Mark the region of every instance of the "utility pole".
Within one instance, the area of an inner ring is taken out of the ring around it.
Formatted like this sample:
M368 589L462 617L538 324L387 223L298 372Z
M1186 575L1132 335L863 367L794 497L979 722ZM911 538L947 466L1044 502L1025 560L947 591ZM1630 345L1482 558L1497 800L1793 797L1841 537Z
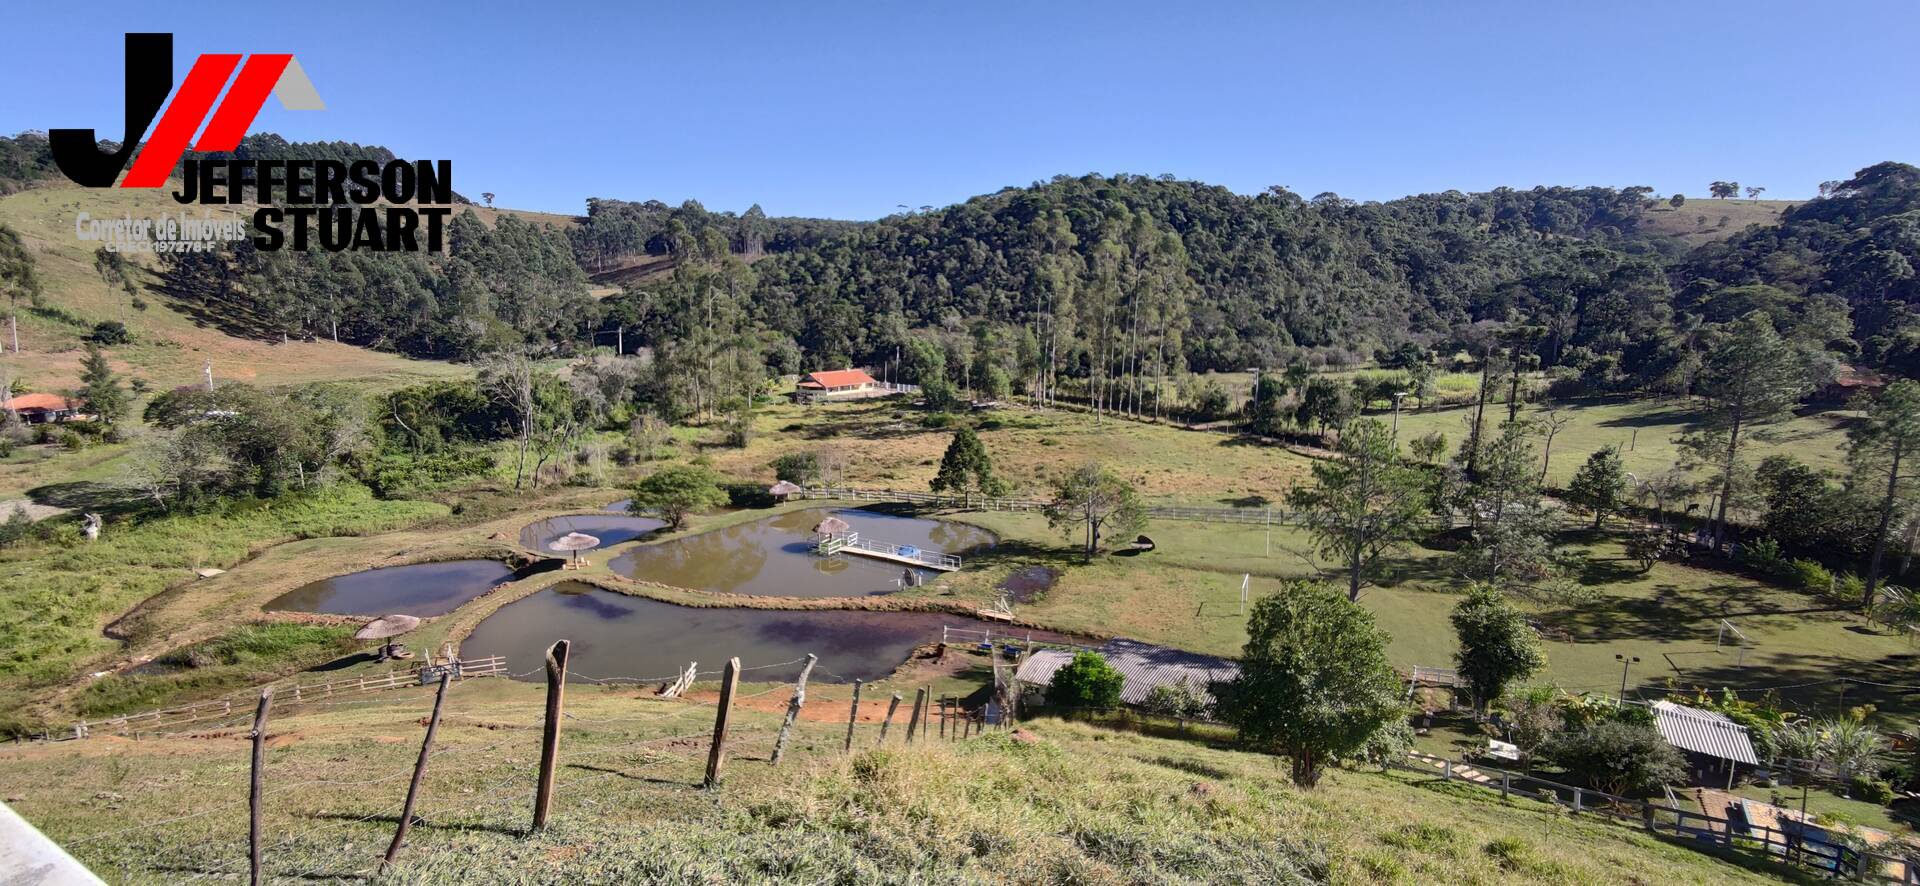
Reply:
M1638 663L1642 660L1637 656L1627 656L1615 653L1614 658L1622 664L1622 675L1620 687L1620 705L1624 706L1625 694L1627 690L1628 670L1632 663Z

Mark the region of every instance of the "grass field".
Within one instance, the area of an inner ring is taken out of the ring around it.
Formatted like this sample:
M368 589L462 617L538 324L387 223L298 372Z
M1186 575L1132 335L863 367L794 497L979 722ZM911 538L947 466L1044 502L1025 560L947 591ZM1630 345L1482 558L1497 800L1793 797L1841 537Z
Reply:
M1690 247L1727 238L1742 231L1749 226L1776 223L1781 213L1803 201L1782 200L1712 199L1702 195L1688 195L1688 201L1679 209L1670 209L1663 200L1653 209L1642 215L1642 230L1677 238Z
M9 717L21 715L20 703L71 679L82 663L117 650L118 644L100 633L106 622L167 589L193 581L194 568L229 568L265 546L300 538L381 532L446 513L446 507L428 502L378 501L357 487L343 487L314 495L289 497L267 504L241 501L213 514L159 519L130 527L111 525L98 543L82 544L74 537L0 550L0 700L6 701ZM246 614L228 613L236 627Z
M1150 500L1210 505L1276 495L1307 474L1307 460L1280 447L1256 444L1232 436L1110 418L1098 423L1092 415L1071 411L1036 412L1018 407L976 414L970 418L994 460L996 470L1020 495L1044 495L1050 479L1089 461L1098 461L1129 477ZM781 452L831 450L845 456L844 482L854 485L925 490L954 432L949 428L926 428L922 423L925 413L899 400L878 400L813 408L782 403L764 408L757 421L758 433L746 449L717 448L717 433L697 434L721 471L737 476L773 478L769 463Z
M898 724L885 748L875 749L879 703L865 704L853 755L843 755L845 687L817 686L781 767L766 762L779 716L760 702L784 700L784 685L743 684L722 788L699 789L712 710L708 704L657 700L644 690L576 686L570 690L551 825L528 834L541 688L497 679L463 682L452 689L407 846L380 882L863 882L1662 883L1775 883L1765 866L1744 867L1623 827L1410 774L1334 771L1311 794L1292 787L1270 757L1044 719L1026 723L1026 741L998 733L961 742L921 741L907 748ZM14 808L111 882L158 883L245 872L247 746L244 728L220 737L130 741L116 738L0 749L0 788ZM271 880L333 880L370 874L391 836L431 696L410 688L355 701L281 707L271 724L266 763L266 871Z
M1590 454L1606 446L1619 446L1626 471L1645 477L1673 467L1680 454L1674 439L1696 428L1702 416L1696 404L1686 401L1616 401L1592 400L1560 405L1558 410L1573 420L1555 436L1550 456L1547 485L1563 487ZM1755 463L1773 453L1791 454L1817 469L1838 473L1844 469L1845 430L1858 415L1849 411L1807 409L1785 420L1755 428L1750 436L1744 435L1743 457ZM1447 437L1450 456L1468 440L1472 409L1463 407L1422 411L1402 411L1398 423L1402 441L1436 430ZM1507 415L1505 404L1488 404L1486 426L1494 430ZM1519 414L1524 419L1540 420L1545 410L1538 404L1525 404Z
M1640 658L1626 673L1629 692L1658 696L1669 686L1741 689L1756 698L1774 686L1782 703L1811 714L1833 715L1846 706L1873 703L1885 724L1912 727L1920 718L1912 674L1920 653L1909 640L1809 595L1726 570L1662 562L1645 574L1626 561L1615 535L1578 532L1565 535L1562 548L1576 559L1575 578L1594 593L1594 600L1572 604L1519 603L1547 632L1548 668L1534 679L1574 691L1618 693L1623 670L1614 655ZM1034 515L984 514L966 517L1013 540L1000 552L970 558L978 572L948 582L954 593L987 602L998 595L991 586L1014 569L1039 563L1067 569L1056 586L1035 602L1015 609L1019 616L1054 629L1105 636L1116 635L1233 657L1245 642L1245 618L1238 605L1241 576L1250 574L1253 599L1275 591L1284 578L1345 577L1314 558L1312 540L1298 531L1160 520L1147 528L1158 548L1137 556L1108 556L1086 566L1062 547L1066 540ZM1365 590L1361 601L1392 636L1388 654L1397 667L1452 667L1456 641L1448 618L1463 584L1441 552L1415 547L1394 559L1382 584ZM1751 641L1746 650L1716 645L1720 620L1727 619ZM1842 675L1889 685L1845 687L1832 679Z

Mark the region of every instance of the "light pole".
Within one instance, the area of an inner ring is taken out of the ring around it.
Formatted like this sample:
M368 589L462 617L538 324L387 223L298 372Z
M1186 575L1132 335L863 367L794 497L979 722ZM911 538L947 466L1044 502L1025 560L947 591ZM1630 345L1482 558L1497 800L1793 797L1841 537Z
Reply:
M1624 706L1625 694L1627 690L1628 671L1632 663L1638 663L1642 660L1637 656L1628 656L1615 653L1614 658L1622 664L1622 675L1620 687L1620 704Z
M1391 397L1392 401L1392 439L1397 451L1397 428L1400 406L1402 399L1410 394L1410 391L1397 391L1392 393Z

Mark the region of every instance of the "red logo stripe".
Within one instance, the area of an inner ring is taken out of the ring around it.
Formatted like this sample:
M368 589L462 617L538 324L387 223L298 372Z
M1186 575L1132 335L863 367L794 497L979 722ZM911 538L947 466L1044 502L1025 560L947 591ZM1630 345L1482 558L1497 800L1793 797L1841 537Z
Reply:
M205 54L200 56L163 114L122 183L122 187L162 187L183 153L242 56L235 54Z
M232 151L236 149L292 58L292 54L255 54L249 56L195 146L196 151Z

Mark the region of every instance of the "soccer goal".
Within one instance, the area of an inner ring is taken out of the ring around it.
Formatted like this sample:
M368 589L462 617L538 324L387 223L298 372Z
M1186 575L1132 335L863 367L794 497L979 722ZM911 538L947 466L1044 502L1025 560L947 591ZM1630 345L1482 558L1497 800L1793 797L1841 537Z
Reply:
M1726 647L1731 646L1737 649L1737 666L1744 666L1744 657L1748 648L1752 645L1752 641L1729 620L1723 618L1718 620L1716 642L1716 651L1725 653Z

